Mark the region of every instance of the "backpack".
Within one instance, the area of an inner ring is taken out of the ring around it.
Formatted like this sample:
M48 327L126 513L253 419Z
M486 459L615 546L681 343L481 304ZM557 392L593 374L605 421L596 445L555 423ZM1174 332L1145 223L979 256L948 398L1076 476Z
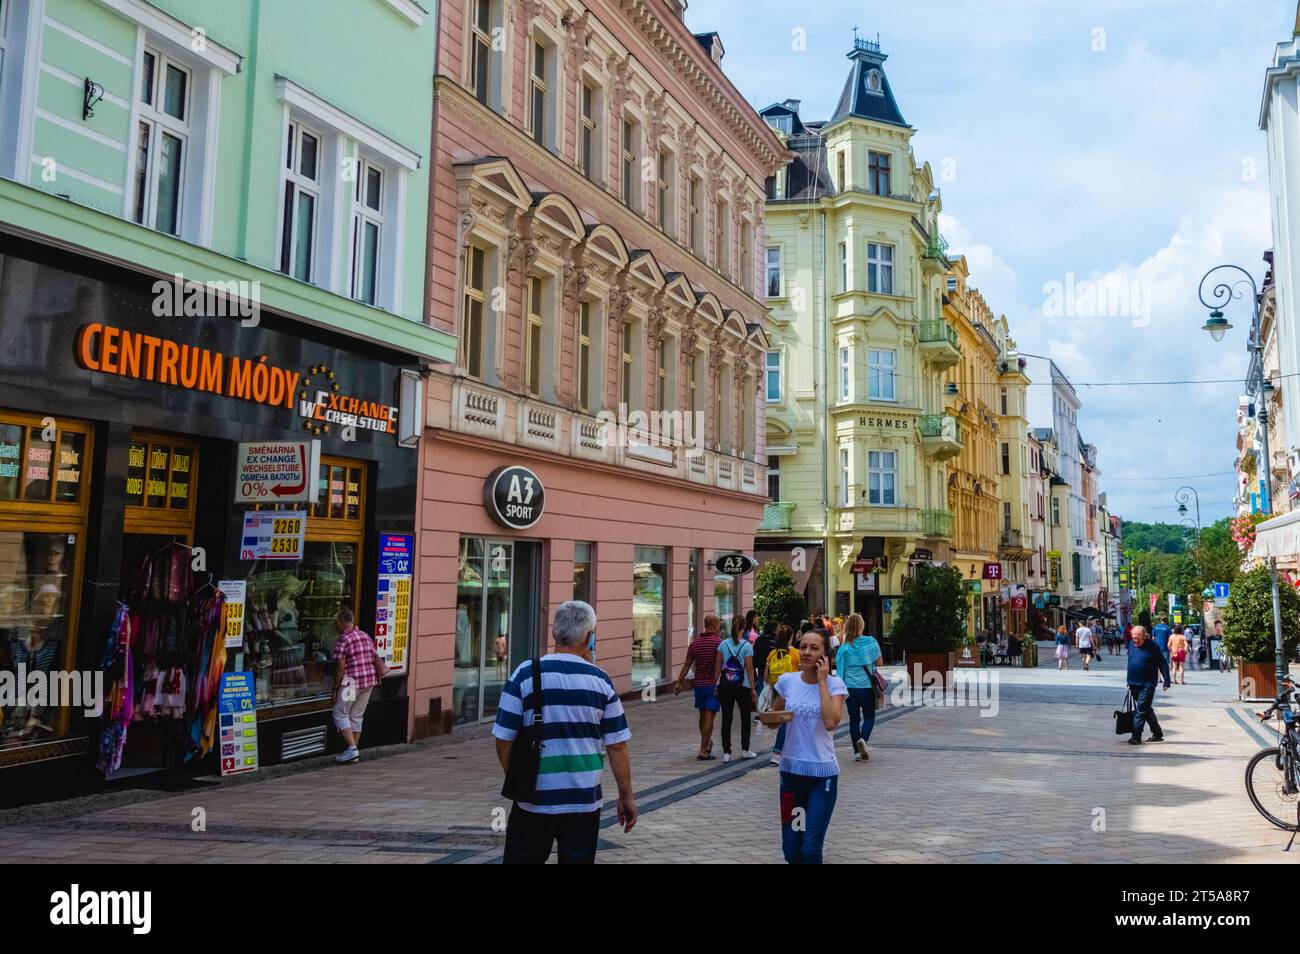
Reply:
M766 681L768 685L774 686L780 676L793 671L793 660L789 649L778 649L773 651L769 657L767 665L767 677Z
M740 654L746 643L742 640L739 646L733 645L729 639L722 645L732 645L732 655L724 661L722 669L723 682L732 688L739 688L744 685L745 675L745 669L743 660Z

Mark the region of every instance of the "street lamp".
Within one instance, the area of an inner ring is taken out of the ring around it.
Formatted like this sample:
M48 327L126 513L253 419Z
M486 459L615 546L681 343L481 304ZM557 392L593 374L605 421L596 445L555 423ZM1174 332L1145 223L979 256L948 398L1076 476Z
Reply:
M1195 488L1188 486L1184 486L1175 491L1175 499L1179 502L1178 511L1180 517L1188 521L1188 510L1187 503L1190 497L1195 502L1195 520L1196 540L1198 544L1201 527L1201 518L1199 504L1199 495Z
M1245 385L1249 394L1259 393L1256 415L1261 435L1264 471L1261 506L1265 516L1271 516L1271 469L1272 465L1268 433L1268 401L1274 390L1264 373L1263 349L1264 345L1260 321L1258 288L1253 276L1238 265L1223 264L1211 268L1203 277L1198 288L1198 295L1202 304L1211 310L1203 330L1209 332L1215 341L1221 341L1232 325L1225 319L1222 308L1233 300L1242 298L1249 288L1252 313L1249 347L1253 355ZM1271 556L1268 562L1271 580L1273 619L1275 642L1275 660L1277 687L1279 692L1287 670L1281 627L1276 560ZM1239 272L1244 278L1212 280L1212 276L1224 272ZM1207 282L1209 289L1207 301Z

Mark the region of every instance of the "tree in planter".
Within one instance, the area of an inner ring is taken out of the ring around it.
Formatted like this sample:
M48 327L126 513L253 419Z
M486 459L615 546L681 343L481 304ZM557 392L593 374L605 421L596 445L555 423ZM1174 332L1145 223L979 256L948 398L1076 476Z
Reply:
M945 653L955 651L964 643L966 634L967 606L964 581L959 571L951 566L936 567L928 564L918 564L915 577L899 602L891 633L895 644L903 650L914 653Z
M1262 565L1237 576L1231 587L1228 603L1223 615L1225 630L1223 643L1227 653L1246 662L1265 663L1275 660L1275 651L1270 572ZM1278 590L1285 658L1293 659L1300 637L1300 596L1292 586L1279 585Z
M793 574L783 563L772 561L760 566L756 572L754 586L754 609L758 617L765 624L770 621L788 624L797 631L807 612L805 598L797 591Z

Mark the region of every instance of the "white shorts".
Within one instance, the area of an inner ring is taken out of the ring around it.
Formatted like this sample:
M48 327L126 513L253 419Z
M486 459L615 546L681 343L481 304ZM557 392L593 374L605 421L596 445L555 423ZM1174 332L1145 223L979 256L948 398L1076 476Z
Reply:
M361 733L363 718L373 687L362 690L355 691L355 699L348 701L344 698L343 689L339 690L339 697L336 701L333 710L333 718L336 728L340 730L349 729L355 733Z

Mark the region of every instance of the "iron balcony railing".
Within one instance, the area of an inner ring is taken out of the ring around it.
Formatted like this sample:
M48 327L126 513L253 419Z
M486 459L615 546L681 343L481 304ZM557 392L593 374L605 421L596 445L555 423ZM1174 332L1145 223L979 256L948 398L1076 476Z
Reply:
M949 243L937 232L930 236L923 253L923 257L933 259L946 259L946 254L949 248Z
M953 515L950 511L945 510L923 509L921 512L923 533L936 536L951 536L952 531Z
M930 319L919 322L919 341L924 344L929 343L941 343L946 342L956 349L960 350L958 334L955 330L947 321L940 319Z
M922 438L936 438L962 443L960 422L953 416L948 414L928 414L921 417L919 423L919 430Z

